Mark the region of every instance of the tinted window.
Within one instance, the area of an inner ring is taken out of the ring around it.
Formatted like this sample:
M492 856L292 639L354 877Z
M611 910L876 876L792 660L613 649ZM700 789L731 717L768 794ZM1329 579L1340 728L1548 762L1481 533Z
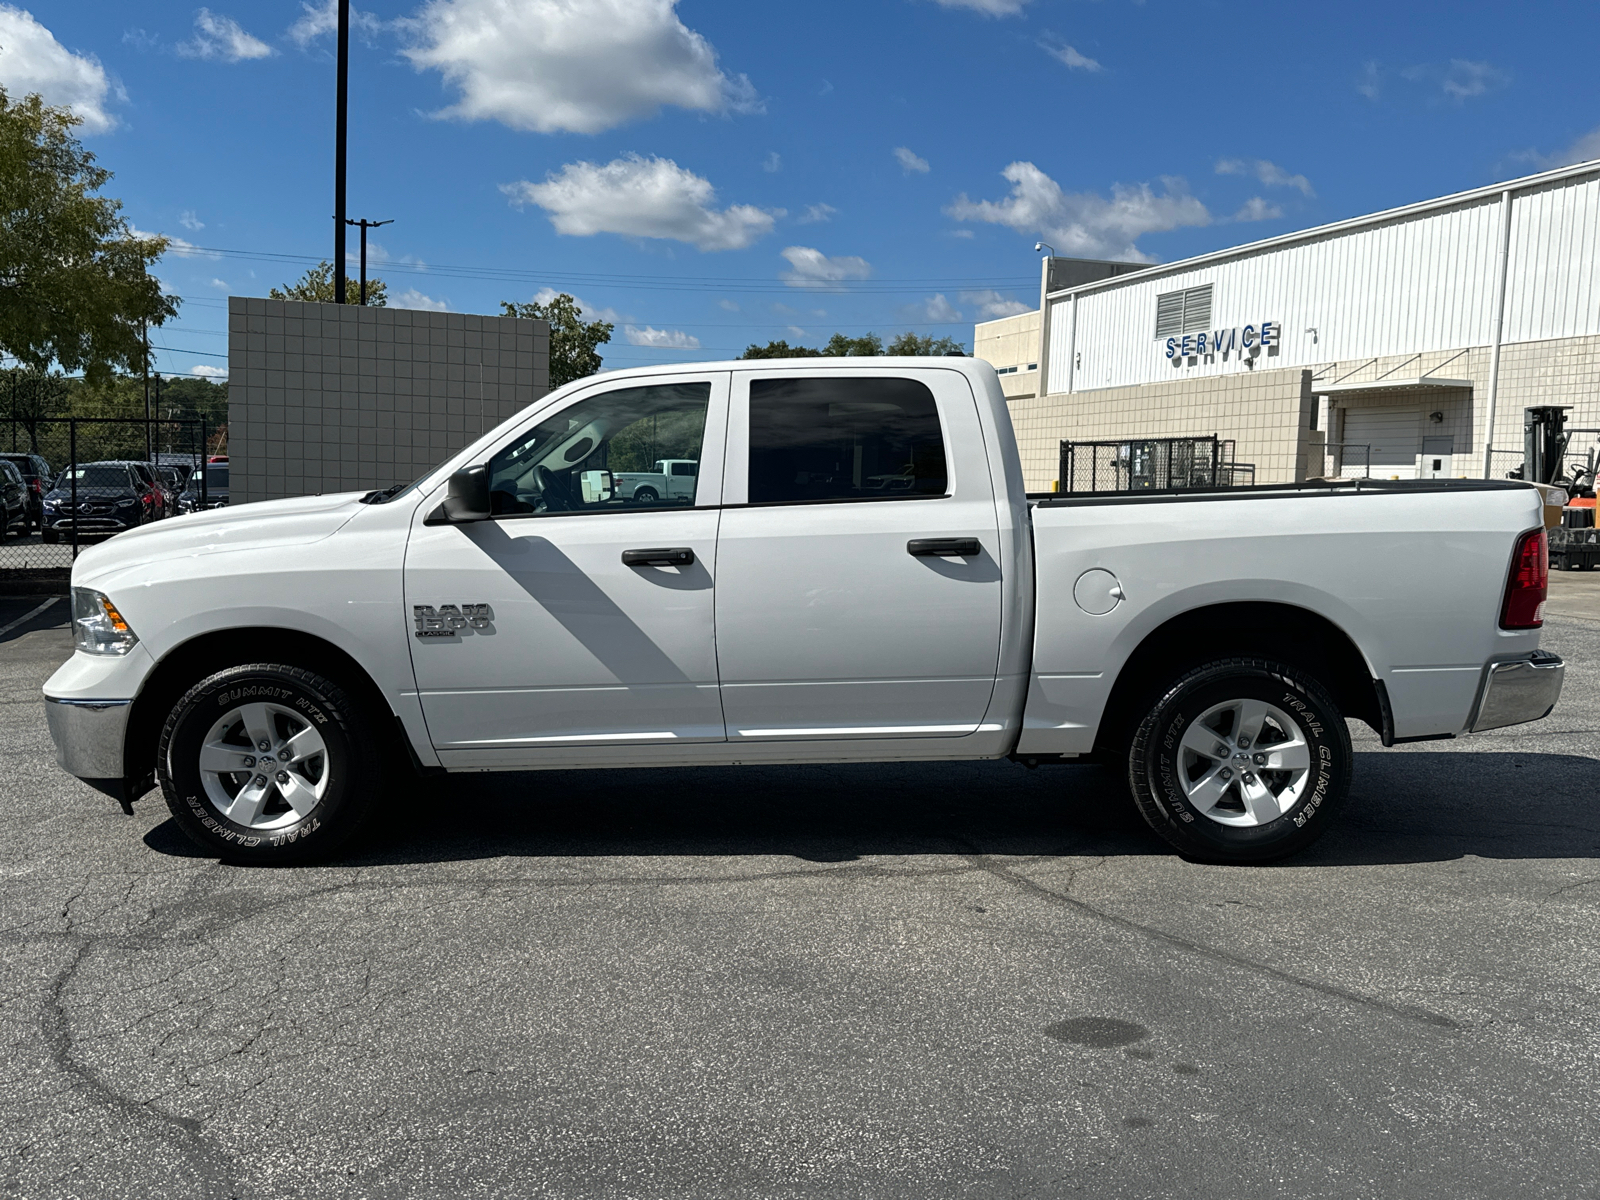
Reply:
M127 468L111 466L87 466L72 469L64 474L58 486L65 490L71 487L71 480L75 477L80 488L88 487L129 490L130 484Z
M0 463L0 470L3 470L4 476L7 482L14 485L21 484L23 481L20 473L16 466L10 462Z
M699 459L710 392L709 381L622 389L588 398L543 421L492 459L489 468L493 512L506 515L582 511L628 510L664 504L693 504L698 481L686 496L680 486L669 496L655 468L662 459Z
M755 379L750 386L750 432L749 503L886 499L946 494L947 478L943 439L934 398L926 386L911 379Z
M206 482L208 488L227 488L229 484L229 467L225 465L209 465L206 469Z

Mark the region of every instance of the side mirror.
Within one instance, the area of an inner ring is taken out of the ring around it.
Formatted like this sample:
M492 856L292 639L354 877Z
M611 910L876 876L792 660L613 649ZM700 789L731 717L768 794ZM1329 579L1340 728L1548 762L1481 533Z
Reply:
M442 505L444 517L450 523L466 523L490 519L492 515L487 465L476 465L456 472L449 478L447 495Z
M579 475L583 503L602 503L612 499L614 488L612 475L609 470L584 471Z

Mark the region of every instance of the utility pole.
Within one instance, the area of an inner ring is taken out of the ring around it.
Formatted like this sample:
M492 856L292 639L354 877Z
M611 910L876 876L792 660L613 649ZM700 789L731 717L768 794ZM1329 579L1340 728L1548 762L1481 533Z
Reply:
M144 345L143 382L144 392L146 447L146 461L152 461L151 417L150 374L149 370L150 360L148 333L148 322L142 322Z
M346 304L345 241L348 73L350 7L349 0L338 0L336 129L334 278L336 303Z
M394 222L394 220L370 221L364 218L359 220L346 220L345 224L360 227L360 280L359 305L366 306L367 282L367 232L369 228L377 228Z

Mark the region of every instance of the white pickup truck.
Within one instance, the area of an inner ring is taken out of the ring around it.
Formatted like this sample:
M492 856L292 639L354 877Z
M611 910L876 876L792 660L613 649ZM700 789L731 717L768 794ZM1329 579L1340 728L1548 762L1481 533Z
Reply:
M649 472L619 471L615 473L615 491L618 498L635 500L639 503L662 501L674 503L693 503L697 490L698 463L693 460L670 459L656 461Z
M1515 482L1329 483L1085 497L1026 496L1003 393L990 366L970 358L719 362L619 372L576 382L538 401L416 482L377 493L310 496L193 514L121 535L80 555L72 576L76 651L43 689L61 766L127 803L158 781L178 825L207 850L237 861L290 861L334 849L366 819L386 819L386 773L1005 758L1033 765L1093 757L1123 772L1149 825L1186 855L1216 861L1257 862L1297 851L1321 832L1351 784L1350 717L1368 723L1388 743L1454 736L1544 717L1558 700L1564 664L1538 647L1547 573L1541 493ZM614 461L638 461L650 431L667 427L699 468L688 505L641 504L610 487Z

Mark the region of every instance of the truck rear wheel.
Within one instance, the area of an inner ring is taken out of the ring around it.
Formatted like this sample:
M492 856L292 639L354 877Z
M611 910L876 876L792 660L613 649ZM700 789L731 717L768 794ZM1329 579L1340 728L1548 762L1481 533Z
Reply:
M1326 691L1312 676L1285 664L1265 659L1230 658L1196 666L1165 688L1135 731L1128 757L1129 783L1146 823L1187 857L1209 862L1256 863L1284 857L1305 848L1321 834L1347 793L1354 763L1347 725Z
M287 864L330 854L356 832L370 810L385 765L366 714L341 687L319 674L295 666L261 663L230 667L197 683L175 704L163 728L158 754L157 777L175 821L201 848L226 860L260 865Z
M641 486L635 490L632 498L635 502L643 504L653 504L660 498L655 489L649 486Z

